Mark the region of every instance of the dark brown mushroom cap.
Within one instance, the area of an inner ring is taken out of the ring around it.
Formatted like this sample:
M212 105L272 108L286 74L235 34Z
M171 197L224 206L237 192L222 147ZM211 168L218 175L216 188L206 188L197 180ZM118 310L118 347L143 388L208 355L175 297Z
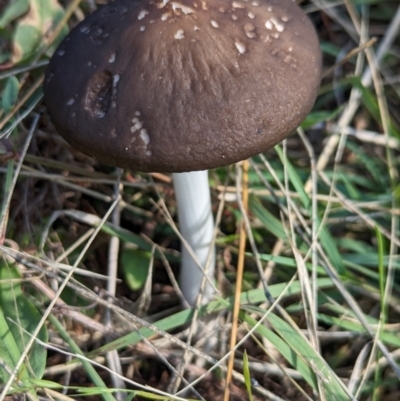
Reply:
M46 73L45 86L45 101L57 130L73 147L107 164L143 171L178 172L207 169L230 164L265 151L282 140L298 126L313 106L320 80L321 55L316 34L310 21L292 0L191 0L169 1L117 0L107 4L89 16L72 30L59 46L51 60Z

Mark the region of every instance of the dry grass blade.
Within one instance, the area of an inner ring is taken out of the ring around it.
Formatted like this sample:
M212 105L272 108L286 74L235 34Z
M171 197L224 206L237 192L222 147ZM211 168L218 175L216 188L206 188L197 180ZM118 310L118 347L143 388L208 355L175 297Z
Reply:
M225 381L224 401L229 401L231 379L234 366L235 353L234 350L236 344L239 321L240 297L242 289L242 285L244 269L245 252L246 242L246 230L243 220L240 227L240 234L239 255L236 275L235 296L235 300L233 308L231 336L230 341L230 348L229 346L230 353ZM249 163L246 159L242 164L242 182L237 191L242 194L243 213L248 213L248 175Z
M371 39L357 47L353 49L342 58L339 62L328 69L323 73L322 78L325 78L329 76L335 69L344 64L360 52L364 51L367 48L372 46L377 42L377 38L371 38Z
M10 186L7 190L6 196L3 200L3 202L0 219L0 244L4 244L3 243L6 233L7 224L11 199L18 179L19 173L22 167L24 160L26 154L33 136L36 129L39 118L39 115L36 115L33 121L28 137L27 137L22 151L16 168L13 172L14 174L13 179Z

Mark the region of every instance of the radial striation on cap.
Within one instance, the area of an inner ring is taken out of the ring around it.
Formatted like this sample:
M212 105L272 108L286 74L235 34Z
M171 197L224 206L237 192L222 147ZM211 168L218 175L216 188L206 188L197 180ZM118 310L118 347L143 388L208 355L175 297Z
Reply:
M75 27L61 43L50 61L45 78L45 102L57 130L74 147L106 164L147 172L180 172L209 169L237 162L262 152L280 142L298 126L313 106L320 82L321 56L317 35L310 21L292 0L192 0L170 1L116 0L100 8Z

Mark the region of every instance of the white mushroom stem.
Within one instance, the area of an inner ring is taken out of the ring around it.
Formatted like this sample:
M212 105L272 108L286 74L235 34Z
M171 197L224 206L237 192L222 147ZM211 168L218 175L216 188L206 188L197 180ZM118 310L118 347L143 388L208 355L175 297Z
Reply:
M173 173L173 179L177 204L178 218L180 231L187 244L195 254L195 259L191 254L189 249L182 243L182 258L179 281L181 290L185 298L190 305L194 305L200 290L201 284L203 277L203 271L207 272L207 276L213 281L215 266L215 251L214 247L211 248L214 226L211 208L211 200L208 179L208 171L198 171L186 173ZM205 303L211 299L213 292L213 287L207 279L203 294L202 303Z

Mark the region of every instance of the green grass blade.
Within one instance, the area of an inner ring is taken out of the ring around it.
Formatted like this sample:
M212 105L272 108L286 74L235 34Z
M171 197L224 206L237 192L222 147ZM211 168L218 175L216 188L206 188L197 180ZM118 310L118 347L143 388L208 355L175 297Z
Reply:
M267 230L277 237L281 239L285 239L286 237L285 231L280 221L276 218L264 207L259 199L253 196L249 196L249 207L256 217L261 221L265 228Z
M386 281L386 272L384 260L384 251L385 247L384 243L384 239L379 229L377 228L375 229L376 233L378 249L378 264L379 280L380 298L382 302L384 298L384 297ZM384 311L384 305L381 305L381 309L383 313Z
M257 333L263 337L276 347L284 358L302 375L304 379L313 389L317 390L317 382L315 374L311 368L303 359L299 358L297 354L293 352L293 349L281 338L271 330L261 325L256 328ZM241 312L240 316L242 320L248 324L252 327L255 327L258 321L252 317L248 313Z
M251 379L249 365L248 356L246 350L244 351L243 360L243 372L245 384L249 399L249 401L253 401L252 391L251 386Z
M344 330L351 331L357 333L364 334L369 337L369 335L361 324L357 322L348 320L341 318L334 317L323 314L318 314L318 319L322 322L326 324L337 326ZM382 330L382 331L379 337L380 340L387 345L394 346L392 347L400 348L400 338L397 332L393 333L388 331ZM379 322L375 321L373 322L376 324Z
M344 275L346 270L343 261L342 257L333 238L329 232L327 226L322 226L319 231L319 237L321 244L323 248L327 254L332 264L340 275Z
M301 180L299 176L293 166L284 154L280 146L275 146L275 150L282 162L285 166L287 170L289 180L295 189L296 192L299 196L304 208L309 208L311 200L309 196L304 189L304 184Z
M87 360L82 358L80 360L89 377L93 382L96 386L104 390L101 394L105 401L116 401L114 397L111 393L107 391L107 387L102 379L95 369ZM58 332L63 339L70 347L71 351L78 355L84 356L84 355L80 348L70 336L62 325L55 316L51 315L50 314L49 319L56 328Z
M322 357L311 345L308 341L287 323L275 314L269 313L266 318L275 330L288 345L291 350L293 360L293 350L299 359L305 362L321 380L320 381L326 392L326 394L329 394L329 399L337 401L344 401L352 398L346 393L344 385ZM299 373L303 373L299 368ZM281 351L281 347L277 349Z
M134 344L140 341L144 338L148 338L155 333L148 328L143 328L123 336L118 339L107 344L90 353L90 358L115 349L120 349ZM190 323L193 317L194 309L187 309L154 323L154 326L163 331L173 330L186 324ZM203 306L199 310L199 317L204 316L227 309L230 310L233 308L234 298L232 297L226 300L220 299ZM301 294L300 283L295 281L287 288L287 283L283 283L272 285L269 289L273 297L279 296L286 288L286 295L288 296ZM255 289L241 294L241 304L255 304L267 301L263 290ZM318 280L318 287L320 290L332 287L332 283L330 279L324 278Z

